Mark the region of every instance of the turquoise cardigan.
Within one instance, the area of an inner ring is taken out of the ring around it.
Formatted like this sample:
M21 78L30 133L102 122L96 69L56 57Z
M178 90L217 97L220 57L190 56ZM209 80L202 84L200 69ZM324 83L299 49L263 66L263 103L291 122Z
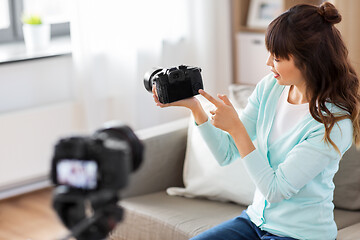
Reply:
M337 122L331 132L330 137L340 150L341 155L330 145L326 144L323 139L325 130L324 125L318 122L309 114L305 117L288 132L270 144L268 140L275 114L277 104L284 87L278 84L272 74L265 77L257 86L250 98L246 108L240 113L240 118L252 140L256 139L257 149L241 159L256 186L254 201L247 209L247 213L252 221L261 229L277 235L293 237L299 239L335 239L337 235L337 228L333 214L334 206L332 202L334 189L333 178L338 169L339 163L342 156L350 147L352 143L353 126L351 120L347 119ZM227 165L240 158L240 156L233 139L228 133L215 127L208 121L197 127L220 165ZM332 104L326 104L330 111L334 113L344 112Z

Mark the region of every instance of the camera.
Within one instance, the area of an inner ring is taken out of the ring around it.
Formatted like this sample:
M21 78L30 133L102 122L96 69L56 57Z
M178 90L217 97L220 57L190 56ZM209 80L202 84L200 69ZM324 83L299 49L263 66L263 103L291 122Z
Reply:
M123 213L122 209L118 206L119 196L119 191L127 185L129 174L138 169L141 163L144 148L142 143L128 126L115 122L110 122L90 136L73 136L61 139L56 143L52 160L51 169L51 179L56 187L54 191L53 202L53 206L59 217L65 226L72 231L71 236L79 240L95 240L104 239L111 230L115 227L115 223L121 221Z
M201 74L201 69L197 67L191 67L184 65L180 65L180 66L167 69L159 68L155 68L150 71L145 73L144 78L144 85L147 91L152 92L152 88L155 83L158 98L161 103L169 103L194 96L198 94L199 89L203 89L203 84Z

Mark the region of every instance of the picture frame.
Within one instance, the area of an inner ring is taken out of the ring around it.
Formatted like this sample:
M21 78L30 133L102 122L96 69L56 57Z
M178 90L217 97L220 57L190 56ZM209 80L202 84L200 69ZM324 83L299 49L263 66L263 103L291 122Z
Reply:
M249 9L247 20L247 26L253 28L267 28L267 27L271 22L275 18L280 15L283 8L283 1L281 0L250 0L250 4Z

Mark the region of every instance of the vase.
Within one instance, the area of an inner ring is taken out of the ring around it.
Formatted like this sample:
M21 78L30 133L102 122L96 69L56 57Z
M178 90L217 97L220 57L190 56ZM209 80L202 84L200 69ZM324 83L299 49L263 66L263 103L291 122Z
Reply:
M49 47L50 39L50 25L48 24L40 24L36 25L28 24L24 24L23 27L23 34L27 52L32 53L33 53L45 50Z

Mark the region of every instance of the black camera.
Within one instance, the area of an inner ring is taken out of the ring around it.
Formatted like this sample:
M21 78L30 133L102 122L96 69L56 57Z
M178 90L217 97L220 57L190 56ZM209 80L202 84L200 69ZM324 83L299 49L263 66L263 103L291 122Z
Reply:
M151 71L147 72L144 76L144 85L147 91L152 92L152 88L155 83L158 98L161 103L169 103L194 96L198 94L199 89L203 89L203 84L201 74L201 69L196 67L191 67L183 65L178 66L180 67L174 67L167 69L155 68Z
M56 187L54 191L53 206L65 226L71 230L71 236L77 239L97 240L105 238L108 234L122 218L122 209L118 206L119 196L119 190L123 188L127 185L129 174L139 168L142 158L144 146L130 128L122 124L112 122L107 124L104 128L97 131L91 136L76 136L60 139L55 146L51 169L51 178Z

